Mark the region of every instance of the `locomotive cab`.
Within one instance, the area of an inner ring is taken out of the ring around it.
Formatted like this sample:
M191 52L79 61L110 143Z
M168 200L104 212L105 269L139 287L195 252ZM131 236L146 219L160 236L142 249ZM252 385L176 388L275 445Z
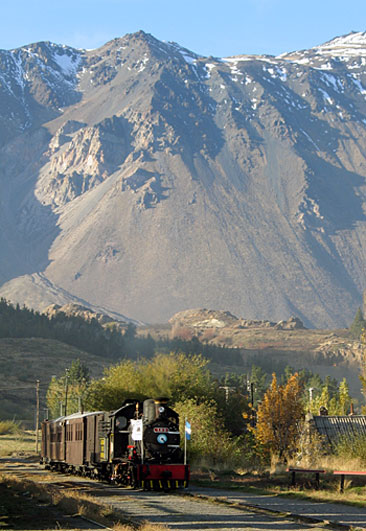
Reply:
M113 458L120 458L127 457L128 453L128 447L130 444L130 429L131 419L134 419L140 403L136 400L126 400L121 408L111 413L111 420L113 439Z

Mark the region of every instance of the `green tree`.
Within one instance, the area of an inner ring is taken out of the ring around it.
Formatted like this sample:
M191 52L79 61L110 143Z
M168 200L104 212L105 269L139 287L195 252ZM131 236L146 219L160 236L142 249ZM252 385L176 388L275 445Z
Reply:
M86 365L80 362L80 360L75 360L60 378L53 377L49 386L46 397L50 417L55 418L64 413L67 395L67 415L83 409L87 400L88 387L90 382L89 370Z
M324 407L328 410L328 415L345 415L348 413L352 399L349 393L349 386L345 377L338 385L337 380L327 377L322 385L317 387L318 392L313 397L313 401L307 403L309 411L310 411L315 415L319 415L320 407Z
M363 330L364 329L366 328L366 322L363 315L360 306L357 311L354 319L349 329L350 334L352 338L357 339L359 340Z
M114 410L121 406L126 398L135 398L141 400L146 397L145 391L142 393L141 376L136 363L130 360L125 360L117 365L106 368L104 372L104 377L100 379L92 381L89 389L87 403L90 410L98 409L103 410Z
M89 403L92 407L104 409L113 409L119 407L124 400L129 397L140 399L162 396L168 397L172 403L192 398L198 403L213 399L215 395L215 383L210 373L206 368L208 362L200 355L187 356L183 354L158 354L150 360L142 360L135 362L127 360L105 370L104 377L91 385L89 396Z
M329 392L329 388L327 384L323 384L321 391L318 395L313 398L311 405L311 412L316 415L319 415L320 408L325 407L327 410L329 415L330 411L330 404L331 396Z
M214 398L215 390L215 383L210 372L207 368L208 360L204 359L200 354L190 355L172 353L168 355L162 354L158 354L148 363L142 365L143 388L148 390L150 396L166 396L170 398L173 403L191 398L195 399L198 403L204 401Z
M347 415L349 412L352 400L352 399L349 393L349 386L345 377L341 382L339 386L339 401L338 414L341 415Z

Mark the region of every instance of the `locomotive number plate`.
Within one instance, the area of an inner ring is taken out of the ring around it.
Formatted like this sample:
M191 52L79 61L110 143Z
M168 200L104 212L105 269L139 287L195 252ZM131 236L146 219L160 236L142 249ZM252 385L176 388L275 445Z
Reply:
M154 433L168 433L169 429L170 428L160 427L156 427L153 429Z

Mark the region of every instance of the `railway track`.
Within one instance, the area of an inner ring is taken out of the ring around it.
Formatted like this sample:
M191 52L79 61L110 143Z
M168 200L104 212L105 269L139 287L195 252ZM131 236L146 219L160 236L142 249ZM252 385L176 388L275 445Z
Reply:
M147 521L166 525L171 530L192 530L204 529L208 531L231 531L235 530L270 531L299 531L333 529L366 529L366 510L345 505L308 502L273 496L264 496L236 491L191 487L182 493L169 493L131 490L105 484L83 478L56 474L54 479L36 463L29 465L13 462L1 462L0 471L20 475L41 483L50 483L55 488L65 491L79 491L87 493L97 498L99 502L110 506L124 514L128 519L135 523Z

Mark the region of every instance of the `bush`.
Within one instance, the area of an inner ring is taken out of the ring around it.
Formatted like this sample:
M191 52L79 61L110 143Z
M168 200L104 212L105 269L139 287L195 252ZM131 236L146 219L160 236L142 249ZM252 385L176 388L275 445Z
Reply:
M8 420L2 420L4 421L0 421L0 435L13 434L17 433L21 430L19 426L16 422Z
M299 465L306 468L324 468L324 463L327 452L327 445L325 436L321 435L315 430L310 433L308 425L306 421L300 425L298 442L299 448L298 454L294 456L293 462L289 463L289 464L298 466Z
M351 436L344 436L340 438L335 446L335 451L336 455L344 459L358 459L361 466L366 466L366 435L360 434L358 435L356 434Z
M233 469L237 467L242 467L246 468L251 466L251 457L254 456L252 445L247 436L232 437L224 427L224 422L217 409L217 405L213 400L204 402L197 404L194 399L189 399L175 404L175 408L180 416L180 426L182 441L184 440L184 434L185 418L190 422L192 431L191 440L187 442L187 446L189 461L199 464L203 463L214 467L218 465Z

